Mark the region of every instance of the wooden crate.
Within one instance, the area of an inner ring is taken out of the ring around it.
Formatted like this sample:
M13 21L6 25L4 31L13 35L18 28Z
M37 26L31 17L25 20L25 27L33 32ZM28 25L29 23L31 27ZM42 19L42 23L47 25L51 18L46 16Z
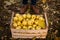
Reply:
M48 29L35 30L22 30L12 29L11 27L12 37L15 38L34 38L32 37L41 38L46 38L47 33Z
M48 25L47 16L45 12L44 14L46 22L46 29L34 30L23 30L13 29L12 26L12 21L13 23L12 19L13 21L14 11L12 14L11 25L10 23L11 29L12 37L15 38L34 38L32 37L41 38L46 38L46 37L48 30Z

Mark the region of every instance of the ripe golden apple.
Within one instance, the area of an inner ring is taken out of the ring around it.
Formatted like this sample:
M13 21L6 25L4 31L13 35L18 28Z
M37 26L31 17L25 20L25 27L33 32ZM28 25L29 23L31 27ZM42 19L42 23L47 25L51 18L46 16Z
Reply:
M25 19L23 22L22 20L22 25L27 25L27 21Z
M27 26L23 26L23 30L27 30Z
M33 22L29 20L28 23L28 25L31 25L29 26L33 25Z
M27 18L31 18L31 14L27 14Z
M38 24L41 28L45 28L45 22L39 21L39 24Z
M22 15L21 17L20 15L18 18L19 21L22 21L23 19Z
M21 14L17 13L16 12L15 17L19 17L20 15Z
M25 14L22 15L24 19L28 16Z
M36 17L36 15L32 15L32 19L35 19Z
M35 24L38 25L39 23L39 21L37 20L35 20Z
M44 21L46 20L42 17L40 17L39 19L40 21Z
M38 25L33 24L33 27L36 27Z
M28 30L30 30L32 27L33 26L28 26Z
M32 26L32 30L35 30L34 26L33 28Z
M20 26L23 27L23 26L22 22Z
M13 27L17 27L17 23L13 23Z
M29 21L29 19L26 19L26 21Z
M16 17L13 18L14 21L18 21L18 18Z
M35 18L39 19L40 17L40 15L36 15L38 16Z
M22 22L17 22L17 26L18 24L20 27L21 23Z
M33 19L30 20L34 23L35 20Z
M42 28L40 26L36 26L36 30L40 30Z
M21 29L21 26L17 26L16 29Z

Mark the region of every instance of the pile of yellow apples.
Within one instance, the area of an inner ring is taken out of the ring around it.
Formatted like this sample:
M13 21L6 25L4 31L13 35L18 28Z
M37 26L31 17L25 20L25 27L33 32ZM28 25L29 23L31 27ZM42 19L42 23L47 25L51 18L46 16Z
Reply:
M45 20L43 16L41 15L29 14L30 13L26 14L22 14L16 13L14 17L13 16L13 20L12 24L13 28L17 29L30 30L36 30L45 29L46 25L45 24Z

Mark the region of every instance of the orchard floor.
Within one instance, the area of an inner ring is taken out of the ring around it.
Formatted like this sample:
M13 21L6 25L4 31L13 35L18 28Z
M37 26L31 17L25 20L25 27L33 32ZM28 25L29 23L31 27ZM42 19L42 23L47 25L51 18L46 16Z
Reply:
M60 37L56 37L55 40L60 40Z

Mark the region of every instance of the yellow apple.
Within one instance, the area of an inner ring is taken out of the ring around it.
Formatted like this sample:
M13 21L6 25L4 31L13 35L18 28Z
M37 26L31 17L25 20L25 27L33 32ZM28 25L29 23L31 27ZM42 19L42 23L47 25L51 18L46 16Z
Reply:
M32 30L35 30L34 26L33 28L32 26Z
M42 28L45 28L45 22L40 21L38 25Z
M46 20L42 17L40 17L39 20L44 21Z
M39 19L40 17L40 15L36 15L38 16L35 18Z
M29 20L30 19L26 19L27 23Z
M27 25L27 21L25 20L23 21L22 22L23 25Z
M20 15L18 18L19 21L22 21L23 19L22 15L21 17Z
M35 19L36 17L36 15L32 15L32 19Z
M22 15L24 19L25 19L27 15L25 14Z
M28 25L33 25L33 22L29 20L28 23Z
M33 27L34 27L38 26L34 24Z
M23 27L23 26L22 22L20 26Z
M13 27L17 27L17 23L13 23Z
M33 26L28 26L28 30L30 30L32 27Z
M27 30L27 26L23 26L23 30Z
M39 24L38 20L36 20L35 23L37 26Z
M31 18L31 14L27 14L27 18Z
M16 17L13 18L14 21L18 21L18 18Z
M17 26L16 29L21 29L21 26Z
M36 30L40 30L42 28L40 26L36 26Z
M22 22L17 22L17 26L18 24L20 27L21 23Z
M32 19L30 20L33 22L36 20Z
M15 17L19 17L20 15L21 14L17 13L16 12Z

